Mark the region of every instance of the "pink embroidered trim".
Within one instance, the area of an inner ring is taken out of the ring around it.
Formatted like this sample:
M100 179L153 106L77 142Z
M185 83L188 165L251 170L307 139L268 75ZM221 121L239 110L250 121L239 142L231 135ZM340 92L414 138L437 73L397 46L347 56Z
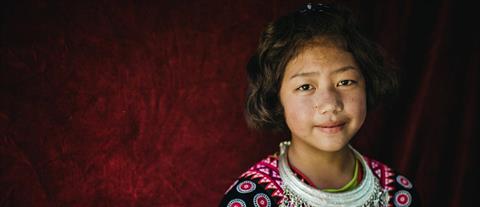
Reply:
M274 156L270 156L263 160L262 160L253 166L247 171L240 176L242 178L259 179L258 183L263 185L266 190L273 190L272 197L278 198L278 203L279 205L284 197L283 190L281 187L282 183L278 170L278 158Z

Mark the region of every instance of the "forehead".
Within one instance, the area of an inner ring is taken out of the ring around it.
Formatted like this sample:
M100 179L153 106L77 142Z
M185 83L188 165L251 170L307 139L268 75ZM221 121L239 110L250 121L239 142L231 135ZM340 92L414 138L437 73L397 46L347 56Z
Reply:
M323 71L327 72L333 70L349 66L358 69L357 64L352 54L344 49L339 47L334 44L324 44L320 45L314 45L306 47L300 51L297 55L290 60L286 66L285 75L301 72L310 72L315 71L319 72Z

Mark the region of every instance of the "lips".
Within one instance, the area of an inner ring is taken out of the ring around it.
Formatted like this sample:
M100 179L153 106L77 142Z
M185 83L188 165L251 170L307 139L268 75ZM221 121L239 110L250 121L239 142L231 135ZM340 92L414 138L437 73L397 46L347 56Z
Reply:
M327 133L331 134L336 133L341 131L345 125L345 122L327 122L329 123L324 123L317 125L315 125L315 128L317 128L321 131L325 133Z

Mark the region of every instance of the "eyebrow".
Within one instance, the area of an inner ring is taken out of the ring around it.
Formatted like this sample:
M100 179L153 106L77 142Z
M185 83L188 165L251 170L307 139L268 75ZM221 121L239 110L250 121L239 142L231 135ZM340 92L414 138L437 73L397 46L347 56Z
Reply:
M311 76L318 75L318 72L302 72L295 74L290 77L290 79L297 77ZM348 70L356 70L356 68L352 66L346 66L335 70L335 71L332 72L335 74L344 72Z

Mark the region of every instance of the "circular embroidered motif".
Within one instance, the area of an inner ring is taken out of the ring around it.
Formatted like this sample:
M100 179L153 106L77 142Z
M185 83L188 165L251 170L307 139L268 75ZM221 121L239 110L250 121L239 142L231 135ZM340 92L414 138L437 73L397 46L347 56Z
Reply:
M263 194L264 193L260 193L256 195L255 195L253 200L254 202L255 207L271 207L271 202L267 195Z
M394 202L395 206L400 207L407 207L411 205L412 199L411 195L408 191L402 190L395 193L394 198Z
M399 184L405 188L410 189L413 187L412 183L405 177L401 175L398 175L396 179L396 180Z
M227 207L246 207L246 203L243 200L239 199L234 199L230 201L227 205Z
M256 187L255 183L254 183L250 181L244 181L240 183L239 183L236 188L238 192L242 193L246 194L244 193L249 193L255 190L256 188Z

